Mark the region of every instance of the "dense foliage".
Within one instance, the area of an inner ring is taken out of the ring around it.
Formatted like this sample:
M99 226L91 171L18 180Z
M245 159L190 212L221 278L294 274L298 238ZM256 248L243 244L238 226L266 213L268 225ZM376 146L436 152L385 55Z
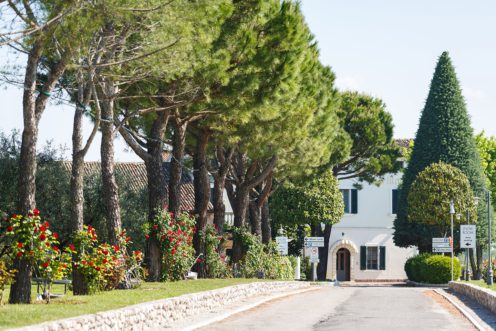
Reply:
M476 206L474 201L474 197L467 178L460 170L455 167L445 163L440 162L432 164L419 173L416 179L413 183L409 192L408 201L408 219L410 222L421 223L432 225L441 233L445 236L450 228L450 218L449 214L450 206L450 202L453 201L456 212L465 215L468 211L472 216L472 223L477 221ZM455 225L466 221L458 217L454 217Z
M394 241L397 246L404 247L415 245L422 251L430 250L431 237L440 235L431 226L413 222L408 222L407 218L409 207L408 198L411 187L418 174L432 163L441 161L459 168L467 177L475 195L481 195L485 188L485 181L480 162L479 154L476 148L475 141L459 83L448 53L444 52L439 59L431 83L429 94L422 112L419 125L409 163L403 177L397 217L394 224ZM487 218L484 212L484 207L480 203L478 211L479 226L477 230L478 240L482 239L487 227Z
M427 254L421 254L410 258L406 261L404 269L407 275L408 279L417 282L433 284L447 284L451 279L451 257L439 255ZM461 265L459 260L455 256L454 261L454 275L453 277L456 281L461 276Z

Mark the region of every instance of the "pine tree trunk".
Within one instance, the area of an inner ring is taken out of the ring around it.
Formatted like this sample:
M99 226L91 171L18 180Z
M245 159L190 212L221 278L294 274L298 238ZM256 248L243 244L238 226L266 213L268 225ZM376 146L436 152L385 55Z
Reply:
M252 234L256 235L261 241L262 237L262 230L261 209L258 205L258 202L256 198L252 196L252 197L249 203L249 208L250 222L251 230Z
M187 123L183 123L176 117L174 120L173 148L170 172L169 191L169 209L174 215L179 214L182 200L181 193L182 164L184 156L185 140L185 136L187 125Z
M324 281L326 280L327 267L328 261L329 245L329 241L332 229L332 225L326 224L325 226L323 235L324 239L324 247L319 248L319 258L320 260L317 271L319 280Z
M195 171L194 179L195 201L196 227L197 230L194 236L193 245L197 256L203 253L204 261L206 256L205 239L203 235L207 226L207 216L210 193L210 187L207 163L207 152L209 133L205 131L202 131L197 139L195 151L193 158L193 163ZM205 262L201 262L196 265L196 270L201 278L206 276Z
M145 164L147 172L148 190L148 200L149 204L148 211L148 220L150 224L153 224L156 214L157 209L163 209L167 203L167 184L164 171L163 158L163 139L168 124L169 112L160 112L152 125L151 136L147 143L147 151L149 157L145 159ZM149 273L148 278L149 281L157 281L161 279L162 271L162 254L160 244L153 234L147 241L145 249L145 258Z
M216 146L216 152L217 160L219 165L217 171L213 173L214 181L213 201L214 215L214 223L218 231L222 234L224 230L225 218L225 214L224 193L226 186L226 179L229 169L231 165L231 161L233 153L233 149L229 149L225 154L223 146L220 144Z
M262 233L262 243L267 244L271 241L272 237L272 231L270 221L270 216L269 205L268 201L265 201L261 209L261 213Z
M36 207L35 202L36 187L35 183L37 162L36 157L36 147L38 135L38 124L41 114L36 114L36 100L35 95L37 80L37 68L43 49L40 44L35 44L28 55L24 84L23 99L23 115L24 125L21 148L19 168L18 195L19 193L18 211L24 215L26 215ZM10 288L9 303L13 304L20 303L31 303L31 270L32 266L30 262L23 259L14 258L15 269L18 269Z
M248 210L249 200L249 190L241 184L236 190L236 194L234 202L233 210L234 214L234 226L238 228L243 228L245 224L246 215ZM242 259L243 255L243 248L241 240L234 240L233 245L233 263L238 263Z
M114 101L110 97L103 101L102 110L102 116L101 131L102 135L101 146L101 164L102 178L103 198L106 211L108 237L111 244L118 244L118 235L122 228L119 200L118 188L115 177L114 166L114 126L113 122L114 114ZM105 95L114 95L113 88L109 87Z
M82 124L83 114L82 109L76 107L74 119L72 140L73 150L70 187L71 187L70 199L71 209L71 232L73 235L83 229L84 217L83 211L84 203L83 181L84 181L83 173L84 169L84 155L82 152L83 137L82 136ZM89 289L82 273L73 265L72 272L73 295L85 295L89 294ZM78 259L77 254L73 254L73 261L77 263Z

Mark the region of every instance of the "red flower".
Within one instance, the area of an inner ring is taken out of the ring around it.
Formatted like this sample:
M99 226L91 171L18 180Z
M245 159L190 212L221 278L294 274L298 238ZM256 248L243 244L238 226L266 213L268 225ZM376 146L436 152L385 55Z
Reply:
M82 262L83 265L86 265L87 263L86 259L85 261L84 259Z
M132 239L130 238L132 237L128 236L125 241L127 243Z
M64 268L67 268L67 264L65 262L63 265Z
M22 252L18 252L17 255L17 257L21 257L22 256Z
M154 226L153 224L153 228L156 230L158 227L159 226L155 224Z
M13 227L12 226L8 226L7 228L7 232L12 232L13 231Z
M105 250L102 252L104 255L108 255L110 253L106 250Z
M45 269L46 268L49 266L49 261L44 262L42 265Z
M40 231L45 232L46 231L46 227L42 225L41 225L39 229Z
M53 246L53 249L58 252L61 250L56 246Z
M14 214L11 215L11 218L17 218L18 215L14 213Z
M57 239L58 239L58 234L54 232L53 235L54 238Z
M72 244L68 244L69 248L73 251L75 251L75 246Z
M107 259L103 259L102 261L103 263L107 263L109 261Z
M151 237L149 235L145 235L146 240L147 240Z
M169 212L169 216L172 218L174 218L174 213L173 212Z
M93 266L94 264L91 260L89 263L90 266Z
M33 212L35 216L39 216L39 210L35 208L34 210L33 208Z
M20 242L18 242L17 245L18 248L22 248L23 246L24 245Z
M113 245L114 250L117 252L119 251L119 246L117 245Z
M171 254L174 255L176 251L175 251L174 247L171 251Z
M88 227L88 232L90 232L93 228L90 224Z
M94 268L98 271L100 271L102 269L99 267Z
M41 241L45 241L46 240L46 236L43 232L39 237L39 238Z
M48 242L46 242L46 246L49 247L50 247L50 243Z
M46 222L44 224L47 229L50 225L48 221L44 221Z
M135 251L134 254L136 255L140 255L143 253L139 250L137 251Z

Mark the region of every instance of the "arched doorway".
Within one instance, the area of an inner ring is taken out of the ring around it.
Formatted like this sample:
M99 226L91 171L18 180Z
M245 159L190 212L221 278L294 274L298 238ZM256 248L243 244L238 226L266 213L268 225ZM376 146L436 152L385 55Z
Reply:
M337 251L336 256L336 277L338 281L350 281L350 253L348 249L344 248L341 248Z

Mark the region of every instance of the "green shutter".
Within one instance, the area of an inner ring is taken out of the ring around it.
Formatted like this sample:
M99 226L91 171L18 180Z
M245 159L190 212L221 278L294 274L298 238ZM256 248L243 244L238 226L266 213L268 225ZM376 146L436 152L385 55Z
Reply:
M360 246L360 270L365 270L366 268L366 246Z
M352 189L351 191L352 195L352 199L351 208L352 209L351 213L353 214L357 214L358 208L357 194L357 190L356 189Z
M380 256L379 260L380 264L380 270L385 270L386 258L386 247L384 246L380 246Z

